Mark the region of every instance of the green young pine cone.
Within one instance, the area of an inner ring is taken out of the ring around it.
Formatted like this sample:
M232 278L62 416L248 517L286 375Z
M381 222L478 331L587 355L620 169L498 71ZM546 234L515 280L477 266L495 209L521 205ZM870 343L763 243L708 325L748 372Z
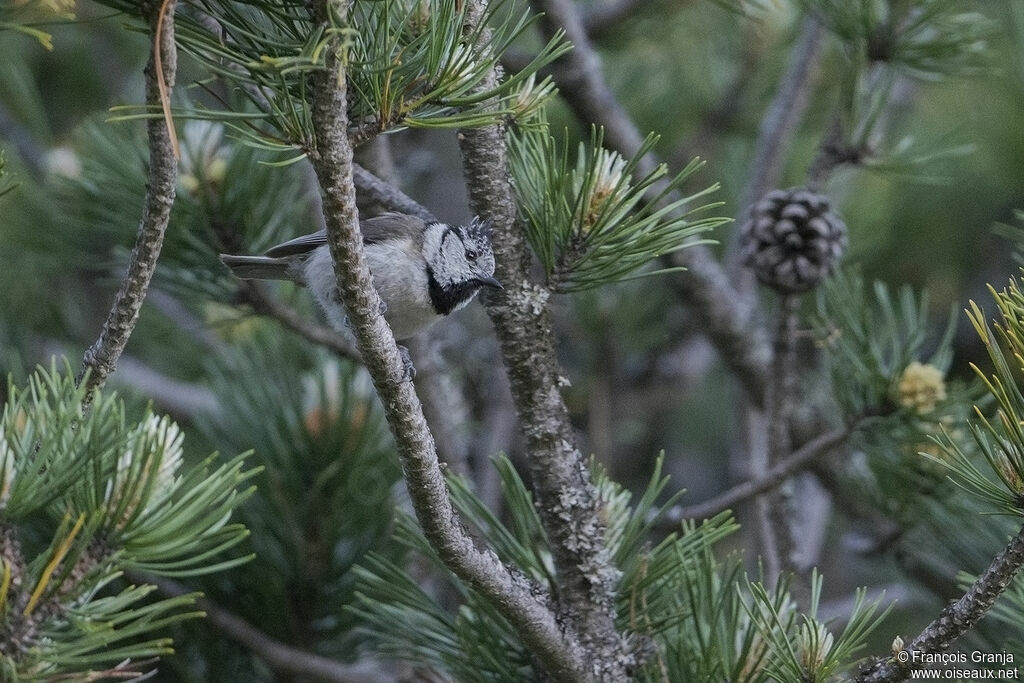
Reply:
M760 282L786 294L802 292L813 287L830 275L847 245L847 229L842 219L832 210L827 196L809 191L805 188L793 188L786 190L772 190L752 207L749 219L740 227L743 263L752 269Z

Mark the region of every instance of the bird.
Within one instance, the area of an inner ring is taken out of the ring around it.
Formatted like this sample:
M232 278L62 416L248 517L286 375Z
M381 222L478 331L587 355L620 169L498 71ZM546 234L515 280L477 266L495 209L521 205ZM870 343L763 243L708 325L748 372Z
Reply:
M412 215L391 212L359 221L365 252L374 285L383 302L384 316L398 342L409 339L443 318L466 306L483 287L501 290L503 285L494 277L495 264L489 222L475 218L468 225L452 225L436 221L427 221ZM308 288L334 328L344 332L347 328L347 316L339 297L325 229L272 246L261 256L220 254L221 261L240 279L290 280Z

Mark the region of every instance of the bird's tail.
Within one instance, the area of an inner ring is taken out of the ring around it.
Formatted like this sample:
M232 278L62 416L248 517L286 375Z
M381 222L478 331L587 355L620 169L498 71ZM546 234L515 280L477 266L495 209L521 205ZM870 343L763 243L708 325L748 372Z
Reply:
M220 259L232 272L237 278L245 279L294 280L291 268L292 264L289 259L260 256L248 256L221 254Z

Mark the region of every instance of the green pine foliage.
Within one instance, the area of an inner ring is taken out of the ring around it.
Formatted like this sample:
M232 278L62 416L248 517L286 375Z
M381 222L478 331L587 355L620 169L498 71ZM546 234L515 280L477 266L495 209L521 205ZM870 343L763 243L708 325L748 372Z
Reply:
M57 22L70 21L75 18L73 0L28 0L24 2L6 3L0 7L0 31L16 31L32 38L43 48L49 51L54 49L53 36L41 27Z
M995 402L994 414L986 414L976 407L976 419L971 422L970 429L974 444L995 476L995 481L976 465L956 440L947 438L943 444L952 459L951 465L956 483L1001 513L1019 517L1024 515L1024 395L1019 384L1019 374L1024 364L1024 294L1015 278L1002 292L990 287L999 316L996 322L990 324L980 305L972 301L968 313L972 325L983 341L993 367L992 373L971 365Z
M990 60L989 42L996 32L996 23L978 11L962 11L963 3L953 0L920 0L916 2L880 2L876 0L799 0L807 8L841 39L851 54L866 61L881 63L921 80L933 80L953 76L970 76L983 72Z
M171 420L148 413L136 422L127 419L123 403L113 394L96 395L88 410L83 409L84 390L77 386L67 367L60 371L55 367L35 371L24 386L11 387L0 423L0 667L4 680L54 680L144 673L152 657L172 652L167 627L200 614L188 609L195 596L153 599L154 586L123 581L126 570L166 576L189 576L220 571L250 559L234 550L249 534L243 525L230 522L233 512L253 491L245 486L257 471L246 469L241 456L218 464L216 455L192 467L183 462L183 433Z
M403 552L388 539L393 531L395 491L400 475L394 447L366 373L351 361L328 358L278 333L252 326L238 331L239 343L207 362L206 373L220 409L200 420L199 428L210 442L225 450L255 449L250 461L261 467L256 490L237 514L251 530L254 561L203 584L210 596L247 595L238 612L276 638L325 655L348 659L358 656L365 638L355 630L361 621L343 608L354 601L356 574L353 566L371 550L399 562Z
M634 277L660 274L673 269L637 270L662 255L704 242L692 238L730 221L721 217L692 218L695 214L721 207L721 203L693 205L718 188L714 184L691 195L674 199L670 197L703 165L697 158L672 178L663 164L642 175L637 166L658 140L651 134L630 160L603 146L603 130L592 129L589 146L580 142L574 164L570 152L567 131L560 146L542 125L537 125L510 136L510 164L519 206L531 246L543 265L549 287L560 292L579 291Z
M0 156L0 198L12 191L16 188L16 184L14 184L10 178L8 173L5 171L6 161L2 153Z
M878 613L878 602L867 602L865 589L859 589L856 593L854 605L844 627L838 631L834 631L817 617L822 588L822 577L814 572L811 578L809 605L800 614L789 601L784 590L768 591L760 584L747 584L753 599L746 607L767 650L763 666L764 672L778 681L805 681L809 683L825 683L850 666L858 652L864 649L866 637L885 619L887 610Z
M242 97L226 97L211 90L216 105L188 106L177 110L176 117L219 120L249 145L287 155L287 163L304 158L301 150L315 146L309 111L308 73L323 68L322 52L329 34L343 35L346 77L355 94L349 114L352 132L358 139L364 129L370 136L407 127L468 127L488 125L534 112L533 106L524 108L522 92L539 70L570 49L560 36L552 38L519 73L493 84L485 82L505 50L532 24L536 16L514 8L512 2L490 2L481 21L467 32L466 6L456 0L360 0L352 4L345 23L332 16L326 29L318 25L305 3L287 2L270 8L254 2L202 2L194 13L183 14L178 21L179 47L212 72L238 88ZM162 116L162 112L129 107L117 108L119 119ZM138 5L117 0L103 2L129 14L138 13Z
M68 370L38 370L26 380L17 349L39 343L20 322L39 313L47 281L10 296L19 312L0 311L0 363L15 372L0 429L0 680L131 678L174 649L185 653L161 664L187 680L262 680L276 675L196 617L192 595L163 600L136 576L178 576L285 645L342 660L405 658L434 676L463 681L523 681L542 677L535 660L498 610L445 570L403 505L399 468L372 389L357 365L315 353L265 324L226 313L240 288L216 259L220 252L258 253L278 241L319 227L308 176L296 162L313 144L308 77L322 66L327 38L342 37L353 142L412 127L507 126L520 219L551 293L577 293L578 324L599 335L624 327L613 343L641 350L622 373L657 375L677 334L665 323L669 289L603 291L603 285L665 272L651 262L700 241L723 223L707 189L689 190L700 161L641 172L643 156L666 145L652 134L631 159L609 151L598 127L582 143L550 136L552 81L537 73L570 49L560 35L539 43L532 35L538 18L515 1L489 3L484 22L467 30L467 4L458 0L353 0L346 20L313 21L308 3L198 0L178 7L176 29L185 72L174 97L182 155L177 202L155 283L223 335L194 352L142 326L132 342L170 366L192 355L179 374L199 376L216 406L182 426L148 411L136 420L114 395L98 394L87 412ZM1016 282L995 295L999 321L992 324L978 305L969 312L996 369L976 372L990 396L949 378L954 320L936 337L926 295L874 285L851 273L838 275L819 296L814 326L832 399L821 402L833 421L856 427L838 459L827 464L839 503L864 519L893 525L880 544L947 598L958 569L983 567L1024 510L1024 399L1018 386L1024 349L1023 296ZM726 551L740 537L730 512L663 534L658 519L675 500L659 462L647 488L636 497L593 466L610 556L620 574L617 624L642 654L638 681L829 681L853 674L868 637L889 613L857 591L852 611L837 623L823 617L821 576L812 573L807 604L798 605L786 579L768 585L745 574L756 558ZM836 150L864 168L935 181L937 161L968 151L945 136L927 143L888 134L903 75L929 82L982 73L997 25L955 0L798 0L839 40L841 66L820 59L830 103L838 93ZM70 139L82 169L65 177L32 179L41 202L0 224L7 245L32 238L38 263L23 272L72 270L84 280L122 271L145 188L146 148L138 121L163 113L134 106L116 108L111 121L88 120ZM557 577L532 494L508 459L496 459L502 509L490 509L466 478L449 478L452 501L476 537L539 587L557 594ZM25 34L48 50L53 42L42 23L67 17L66 3L28 1L0 6L0 30ZM993 615L1011 626L1024 619L1024 592L1019 577ZM526 66L493 83L488 79L510 48L533 43ZM779 3L768 0L715 0L730 9L777 21ZM254 450L246 459L188 458L184 440L233 453ZM16 63L2 80L28 101L30 68ZM701 63L694 92L724 77ZM101 4L138 18L140 3L104 0ZM982 629L977 636L994 649L1005 646L1006 634ZM642 12L622 32L663 22ZM13 183L0 172L0 201L8 207ZM681 44L670 60L681 63L694 47ZM4 290L31 279L18 270ZM975 515L975 503L1004 517ZM732 122L731 137L750 121ZM290 284L273 293L294 296Z
M944 333L936 340L932 333L931 316L926 295L918 295L907 285L894 292L884 283L875 281L869 289L862 276L853 270L839 273L826 282L817 300L817 310L813 320L817 342L826 352L826 366L831 376L835 399L847 420L860 416L882 416L898 412L906 416L935 414L942 415L950 408L938 393L932 402L920 402L916 396L901 397L900 384L904 372L915 361L935 369L941 379L948 371L952 361L951 344L956 322L955 311L951 311Z
M710 681L825 680L838 671L849 671L861 653L866 637L885 616L861 594L846 626L835 633L815 617L822 579L813 582L811 609L801 621L784 583L769 590L757 582L743 581L742 561L733 556L719 562L716 547L738 529L728 512L699 524L688 522L652 547L647 539L670 503L658 504L669 480L660 474L660 460L650 484L637 501L598 468L594 475L608 528L608 548L621 573L618 611L621 628L644 647L647 657L636 679L644 681ZM372 553L359 569L358 603L351 609L364 618L386 655L409 660L463 681L516 681L538 677L528 651L519 643L507 622L466 586L448 574L459 607L453 615L398 564ZM553 586L553 568L531 495L507 458L496 460L509 519L503 523L482 503L463 479L452 476L449 481L455 506L504 560L541 585ZM412 519L404 515L399 522L397 536L413 551L441 565Z
M308 195L308 180L299 167L280 168L269 164L272 154L241 143L220 122L190 121L184 124L180 139L182 159L176 199L155 280L157 287L182 298L213 302L231 301L239 283L219 261L220 253L259 253L301 231L314 232L317 224ZM135 214L144 197L146 163L142 132L137 125L88 120L76 132L76 144L81 162L81 174L56 179L58 204L71 219L65 238L73 240L81 267L107 277L123 272L136 228Z
M935 335L927 298L904 286L895 292L879 281L869 288L860 274L852 271L838 274L821 289L814 320L816 343L824 349L824 366L829 378L829 392L845 422L858 425L852 437L855 455L835 472L841 488L859 492L853 498L862 509L899 524L916 524L932 498L947 499L952 492L943 466L931 457L941 452L933 437L945 431L961 440L967 429L968 405L980 396L977 386L947 377L952 361L951 343L958 316L952 310L942 334Z

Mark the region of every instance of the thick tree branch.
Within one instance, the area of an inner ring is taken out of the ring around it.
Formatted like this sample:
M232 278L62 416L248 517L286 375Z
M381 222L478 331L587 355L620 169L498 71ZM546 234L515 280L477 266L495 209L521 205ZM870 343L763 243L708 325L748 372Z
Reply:
M150 154L146 193L142 215L127 270L99 337L85 353L79 382L88 370L87 397L105 382L114 369L135 327L159 257L175 196L177 164L170 121L163 118L154 118L147 121L148 146ZM164 0L164 3L151 3L150 27L153 40L150 58L145 70L146 103L151 108L160 107L174 83L176 72L176 49L174 39L174 20L175 0ZM164 84L168 92L161 92Z
M395 439L410 497L423 533L447 567L489 601L508 619L524 642L555 680L585 681L588 668L586 654L575 639L560 626L541 588L502 564L494 552L478 548L462 526L452 506L437 457L434 443L413 385L406 378L399 350L381 311L381 301L372 284L359 229L352 176L352 150L347 134L345 75L337 41L330 41L324 51L324 69L312 75L312 119L315 132L315 146L307 151L320 185L329 247L335 266L338 294L346 310L363 359L376 388ZM347 3L342 0L325 0L315 5L316 20L327 23L327 16L346 17Z
M521 425L526 437L529 468L537 497L540 517L550 543L558 580L560 615L575 624L588 657L588 671L599 680L626 680L636 658L615 628L615 598L619 573L612 563L604 538L605 529L598 500L584 458L576 444L568 409L559 390L566 381L556 359L548 290L532 283L529 273L529 250L519 225L511 188L504 127L498 125L460 131L459 139L472 210L492 222L497 277L506 289L483 300L500 343ZM478 21L486 2L469 0L469 21ZM495 73L481 87L491 88L498 78Z
M416 385L427 421L435 440L435 446L440 458L457 474L473 479L469 459L469 442L465 427L471 418L463 394L451 375L451 369L442 357L438 340L430 334L408 341L410 354L417 370Z
M765 331L753 321L751 307L741 301L725 273L710 250L700 244L672 253L671 263L687 269L673 280L682 299L703 323L703 331L713 343L725 363L741 383L754 403L762 406L766 382L766 372L771 354ZM546 14L542 21L546 34L550 37L561 27L575 48L554 64L554 74L561 93L578 119L586 124L595 123L604 127L606 145L626 156L635 156L644 138L606 83L601 72L600 59L589 40L576 7L571 0L532 0L535 7ZM640 174L654 170L659 160L649 153L637 167ZM664 186L656 185L651 192L660 192ZM669 200L679 198L674 194Z
M960 599L944 608L937 617L912 641L903 650L907 655L907 662L901 662L895 657L877 660L862 671L855 681L862 683L886 683L905 680L912 671L924 668L925 663L920 660L920 654L940 653L949 648L952 643L970 630L988 611L1024 565L1024 529L1023 527Z
M371 683L387 679L387 675L379 667L363 664L348 664L296 648L280 641L265 633L237 615L206 598L200 597L195 600L195 605L205 613L205 621L226 637L244 646L278 673L306 677L331 683ZM159 593L167 597L177 597L196 593L178 582L166 578L132 574L131 579L137 582L155 585Z
M439 339L435 331L411 340L407 344L416 370L416 387L440 457L456 474L472 477L469 461L467 425L470 415L461 387L454 381L451 370L441 353ZM389 138L381 136L354 150L353 178L357 191L358 208L361 216L369 216L392 210L417 216L429 223L436 220L427 210L395 188L395 169Z

